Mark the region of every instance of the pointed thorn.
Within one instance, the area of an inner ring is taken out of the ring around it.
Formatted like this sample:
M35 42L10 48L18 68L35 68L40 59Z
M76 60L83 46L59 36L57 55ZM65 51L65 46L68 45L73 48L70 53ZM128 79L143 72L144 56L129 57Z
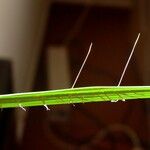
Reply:
M46 111L50 111L49 107L45 104L44 106L46 109Z
M20 103L19 106L22 110L26 111L26 110Z

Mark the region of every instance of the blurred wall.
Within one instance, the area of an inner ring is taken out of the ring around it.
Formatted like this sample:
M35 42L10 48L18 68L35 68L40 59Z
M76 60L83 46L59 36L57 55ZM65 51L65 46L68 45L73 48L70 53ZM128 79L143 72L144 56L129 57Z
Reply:
M43 32L45 27L46 17L48 13L49 5L49 0L10 0L0 0L0 58L6 58L10 59L13 63L13 68L14 72L13 76L14 78L14 88L16 92L30 90L31 86L32 86L33 78L35 70L41 44Z

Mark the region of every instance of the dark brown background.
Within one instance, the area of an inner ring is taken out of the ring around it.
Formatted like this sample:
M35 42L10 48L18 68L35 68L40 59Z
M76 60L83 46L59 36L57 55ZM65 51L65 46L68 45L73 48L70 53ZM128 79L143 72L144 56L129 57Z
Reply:
M76 20L85 8L79 5L59 4L55 3L50 10L50 14L41 57L39 64L39 68L35 82L34 90L43 90L47 89L46 64L46 51L48 46L53 44L58 45L67 44L69 51L72 83L77 74L91 42L93 42L93 47L92 52L82 73L78 81L76 86L112 85L117 85L123 69L129 55L134 42L139 31L138 19L136 15L136 7L130 8L129 9L125 8L98 7L94 6L88 9L88 15L80 29L76 31L74 37L69 40L69 34L74 25ZM102 103L79 104L74 107L71 105L70 118L65 122L52 122L46 118L48 117L55 108L51 106L51 111L49 112L44 111L44 108L33 108L29 110L27 121L22 144L20 149L33 149L37 150L46 149L58 149L62 150L71 149L79 149L80 145L89 143L88 149L92 150L99 149L131 149L132 145L125 135L117 133L112 134L102 141L100 141L94 145L90 144L91 139L102 129L109 125L117 123L126 125L132 128L140 138L142 145L145 149L148 149L148 131L145 101L139 100L140 101L135 101L112 103L108 102ZM142 80L140 74L139 66L137 58L142 52L139 50L143 40L141 38L136 49L136 55L134 55L128 69L124 79L122 85L142 85Z

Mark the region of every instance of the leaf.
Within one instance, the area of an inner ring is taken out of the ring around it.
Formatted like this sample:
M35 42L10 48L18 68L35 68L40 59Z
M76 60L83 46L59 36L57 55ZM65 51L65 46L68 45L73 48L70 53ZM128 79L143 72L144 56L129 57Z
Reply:
M69 89L53 90L48 91L34 92L20 93L12 94L0 95L0 108L19 107L20 105L23 107L37 106L50 105L68 104L79 103L95 102L114 101L121 100L126 99L124 100L141 99L145 99L150 98L150 86L98 86L94 87L89 87L73 88Z

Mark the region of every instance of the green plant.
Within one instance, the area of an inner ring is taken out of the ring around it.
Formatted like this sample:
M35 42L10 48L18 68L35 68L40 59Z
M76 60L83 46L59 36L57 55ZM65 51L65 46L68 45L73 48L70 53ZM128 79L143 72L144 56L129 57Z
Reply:
M58 90L44 91L38 92L34 92L22 93L14 94L0 95L0 108L19 107L35 106L48 105L69 104L79 103L94 102L110 101L115 102L119 100L143 99L150 98L150 86L119 86L121 87L115 86L109 86L103 87L100 86L96 87L92 87L74 88Z
M77 76L71 88L69 89L54 90L48 91L34 92L22 93L14 94L0 95L0 107L3 108L16 107L20 107L24 110L26 109L23 107L36 106L40 106L44 105L48 111L49 109L47 105L70 104L79 103L94 102L98 102L107 101L116 102L119 100L126 101L124 100L139 99L145 99L150 98L150 86L121 86L120 88L120 85L124 76L129 63L133 54L136 45L140 36L140 32L135 42L130 55L122 73L121 77L117 86L104 86L90 87L74 88L75 85L83 68L92 48L92 42L91 44L88 52L81 67Z

